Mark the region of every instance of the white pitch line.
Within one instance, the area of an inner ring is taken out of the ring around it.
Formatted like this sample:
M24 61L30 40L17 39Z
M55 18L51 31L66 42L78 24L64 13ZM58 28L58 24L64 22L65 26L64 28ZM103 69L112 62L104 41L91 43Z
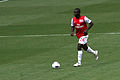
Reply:
M120 34L120 32L114 32L116 33L113 32L111 33L90 33L93 34L111 34L109 35L116 34Z
M6 36L0 36L0 38L2 38L7 37L5 38L10 37L43 37L54 36L52 37L61 36L70 36L70 34L49 34L47 35L18 35ZM119 35L120 33L120 32L116 32L118 33L88 33L91 34L99 34L102 35L100 34L113 35L117 35L115 34Z
M1 37L43 37L54 36L52 37L57 36L70 36L70 34L50 34L48 35L21 35L9 36L0 36Z

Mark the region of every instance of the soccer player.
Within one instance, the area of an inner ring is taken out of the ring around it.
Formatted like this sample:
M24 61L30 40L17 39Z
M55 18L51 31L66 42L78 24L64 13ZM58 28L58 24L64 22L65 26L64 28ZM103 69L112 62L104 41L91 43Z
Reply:
M98 59L98 51L96 50L91 49L88 45L87 47L88 32L91 28L93 26L93 22L88 18L85 16L80 15L80 9L79 8L75 8L74 11L74 16L76 16L72 18L71 23L71 30L72 28L71 32L71 36L74 36L74 31L76 28L76 35L78 39L78 46L77 44L78 52L78 62L72 66L77 67L81 66L82 55L83 51L82 53L82 47L85 51L89 51L88 52L93 54L96 58L97 61ZM89 24L88 26L87 28L87 24Z

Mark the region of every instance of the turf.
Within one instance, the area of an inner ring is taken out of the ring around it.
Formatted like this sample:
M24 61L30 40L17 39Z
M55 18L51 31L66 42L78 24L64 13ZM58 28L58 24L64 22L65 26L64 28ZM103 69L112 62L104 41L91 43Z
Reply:
M77 80L119 80L120 70L120 60L119 56L120 50L119 51L120 45L120 34L104 34L107 33L120 33L120 25L119 21L120 21L119 16L120 12L119 5L120 1L118 0L115 1L111 0L68 0L12 0L8 0L10 1L0 3L0 80ZM70 34L71 29L70 26L70 22L73 15L73 9L77 7L81 8L82 15L86 15L89 18L94 22L94 27L88 32L90 32L88 41L88 45L94 49L99 50L99 59L100 60L96 61L93 55L89 53L84 51L82 63L82 66L77 68L73 67L73 65L77 60L77 51L76 47L77 43L77 39L76 36L72 37L68 35L66 36L48 36L54 34ZM54 61L58 61L61 65L61 69L52 69L51 65ZM49 35L47 36L30 36L26 37L23 35Z

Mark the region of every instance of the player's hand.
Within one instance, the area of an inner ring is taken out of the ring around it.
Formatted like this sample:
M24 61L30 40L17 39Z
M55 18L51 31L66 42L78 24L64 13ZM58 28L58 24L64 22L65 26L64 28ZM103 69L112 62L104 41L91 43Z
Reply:
M73 33L72 31L71 36L74 36L74 32Z
M84 35L87 35L87 31L84 31Z

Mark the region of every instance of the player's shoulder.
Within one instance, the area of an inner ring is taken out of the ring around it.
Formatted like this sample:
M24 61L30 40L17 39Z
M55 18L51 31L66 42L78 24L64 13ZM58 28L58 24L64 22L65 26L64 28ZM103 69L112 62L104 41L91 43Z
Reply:
M86 16L81 16L80 18L84 19Z
M76 17L73 17L72 19L73 21L76 20Z
M74 19L76 19L76 17L71 18Z

